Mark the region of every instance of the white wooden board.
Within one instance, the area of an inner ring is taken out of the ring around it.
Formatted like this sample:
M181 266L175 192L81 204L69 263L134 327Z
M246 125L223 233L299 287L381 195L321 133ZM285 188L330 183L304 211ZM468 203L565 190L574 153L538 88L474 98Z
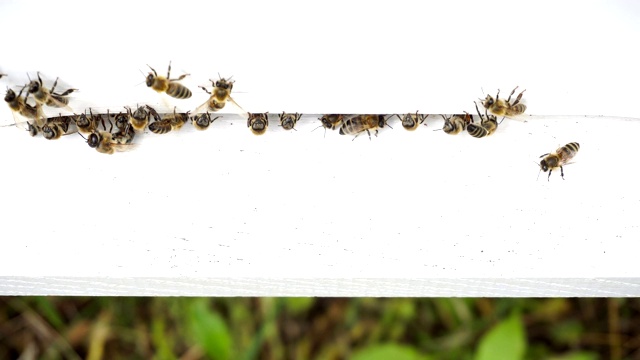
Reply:
M397 2L363 9L354 3L225 2L206 9L199 3L183 2L181 7L107 3L81 5L84 16L71 16L60 2L34 5L12 2L0 4L0 22L15 35L6 39L0 71L10 75L1 84L20 84L37 71L80 89L71 106L117 109L140 102L173 106L141 83L147 62L161 73L171 59L176 73L191 72L188 84L196 95L178 108L188 111L208 98L196 88L219 74L236 79L235 98L247 111L305 112L296 133L279 129L273 116L268 133L258 138L247 130L246 121L228 114L204 133L190 129L161 136L143 135L135 151L106 156L93 151L75 134L54 142L29 137L14 127L0 127L0 184L1 294L188 295L565 296L639 296L636 264L640 176L633 166L639 123L636 51L628 45L638 36L637 4L628 2L564 2L559 4L548 2L451 2L443 5ZM416 133L405 132L397 121L371 140L316 130L318 113L394 113L398 112L449 113L473 110L473 100L500 87L504 95L516 85L524 87L529 116L503 122L496 134L484 140L435 132L443 121L434 115ZM538 156L574 140L582 145L563 182L558 173L538 178ZM36 35L27 20L69 41L24 42ZM0 122L11 125L13 117L7 107L0 109Z

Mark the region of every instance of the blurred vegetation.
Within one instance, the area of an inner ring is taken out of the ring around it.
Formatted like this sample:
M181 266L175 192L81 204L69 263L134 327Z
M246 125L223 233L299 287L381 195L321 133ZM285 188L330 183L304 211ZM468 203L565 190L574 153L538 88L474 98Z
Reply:
M640 299L562 299L415 298L141 298L22 297L0 297L0 359L233 359L385 359L406 360L451 359L488 360L549 359L553 360L640 359Z

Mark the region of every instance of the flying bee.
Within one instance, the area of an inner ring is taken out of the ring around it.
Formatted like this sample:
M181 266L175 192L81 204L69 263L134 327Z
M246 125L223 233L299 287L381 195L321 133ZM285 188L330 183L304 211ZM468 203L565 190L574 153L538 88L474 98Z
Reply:
M292 129L296 131L295 126L298 120L301 118L302 114L294 113L296 114L287 113L283 112L280 116L281 127L286 130L290 130Z
M72 120L71 116L65 116L59 115L59 116L47 120L47 122L42 128L42 132L44 137L49 140L53 140L58 139L62 136L66 134L69 128L69 125Z
M16 96L15 92L11 89L7 88L7 92L4 99L7 103L15 115L16 113L29 120L33 120L36 124L37 128L43 126L45 122L45 117L40 104L36 103L36 106L32 106L27 103L29 92L25 93L24 99L20 96L26 87L25 85ZM23 123L16 120L14 115L14 121L18 124Z
M268 127L268 112L266 113L248 113L247 125L250 129L255 135L261 135L265 133Z
M144 106L139 106L133 113L130 108L126 107L129 118L129 122L133 128L137 131L143 131L147 126L149 122L150 112L146 110ZM153 109L155 121L160 121L160 116ZM148 105L146 107L150 108Z
M539 166L542 172L548 172L548 181L549 181L552 170L559 167L561 171L561 176L564 181L563 165L566 165L577 153L580 147L579 143L575 142L572 142L559 148L554 152L541 155L540 158L544 158L540 162Z
M441 115L445 122L442 129L445 133L453 135L457 134L467 129L467 127L472 121L471 115L467 113L463 115L454 115L447 117Z
M68 108L69 99L67 95L77 90L78 89L69 89L60 94L54 91L58 81L58 77L50 90L43 86L43 82L38 71L37 75L39 80L30 81L28 88L29 93L33 94L34 99L38 104L52 107L63 108Z
M401 120L402 125L406 130L413 131L417 129L420 124L423 124L426 119L429 115L427 114L419 114L417 110L415 114L409 113L401 117L397 114L394 115Z
M164 92L171 97L179 99L187 99L192 96L192 92L185 86L177 82L189 75L190 74L184 74L176 79L170 79L171 63L170 61L168 68L167 77L158 76L156 71L148 65L153 73L149 73L146 79L146 85L158 92Z
M366 115L356 115L344 121L340 128L340 135L355 135L352 141L362 133L366 131L371 139L370 130L375 130L375 137L378 133L378 128L383 128L385 125L391 127L386 122L384 115L378 115L368 114Z
M225 105L227 101L235 102L230 95L233 88L234 81L231 81L231 78L225 79L219 76L219 80L215 81L211 79L210 80L213 86L214 86L211 92L204 87L200 86L207 94L211 95L207 102L203 104L197 108L196 112L202 112L202 110L210 111L215 112L221 110Z
M192 117L192 123L194 127L198 130L206 130L209 126L214 121L222 116L218 116L212 119L209 113L210 112L207 112L205 113L198 114Z
M484 100L480 99L483 106L487 109L493 114L497 116L510 116L508 117L519 115L524 113L526 109L526 105L520 103L523 94L526 90L521 91L513 103L510 102L511 97L515 92L518 87L517 85L509 96L506 101L499 98L499 89L495 99L491 95L487 95Z
M492 115L488 115L486 107L485 110L485 117L481 114L476 104L475 104L477 112L481 119L480 125L478 125L471 123L467 125L467 130L470 135L477 138L480 138L488 136L492 134L497 130L498 124L496 116Z

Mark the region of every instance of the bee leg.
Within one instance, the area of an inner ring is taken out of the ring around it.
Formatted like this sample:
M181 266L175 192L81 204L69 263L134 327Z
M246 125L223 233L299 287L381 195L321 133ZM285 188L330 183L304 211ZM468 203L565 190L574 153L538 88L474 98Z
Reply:
M181 75L178 79L169 79L172 80L181 80L185 78L185 77L191 75L189 74L185 74Z
M510 100L512 95L513 95L518 87L517 85L510 94L508 98L507 97L507 102L508 104Z
M208 91L205 87L201 86L199 87L202 89L207 93L211 95L212 93Z
M498 89L498 90L495 101L497 104L499 97L500 89Z
M549 169L548 177L548 181L549 181L552 170L553 169Z
M526 89L522 91L518 96L515 101L512 105L513 106L517 105L520 101L524 92L526 91Z
M564 167L560 166L561 172L561 176L564 181L564 177L563 168Z
M361 134L359 133L357 134L356 134L352 140L353 141Z
M170 79L171 63L171 60L169 63L167 75L167 79Z
M59 78L57 77L50 91L50 93L52 93L53 94ZM39 77L39 72L38 75Z
M73 92L78 89L69 89L64 92L60 94L55 94L61 96L65 96Z

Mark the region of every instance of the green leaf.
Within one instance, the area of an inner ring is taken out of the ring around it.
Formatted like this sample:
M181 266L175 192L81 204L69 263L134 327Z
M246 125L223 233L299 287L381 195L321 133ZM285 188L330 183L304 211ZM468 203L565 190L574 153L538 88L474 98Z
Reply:
M350 360L385 360L389 359L398 360L428 360L429 357L422 355L412 347L394 344L387 344L385 345L375 345L364 348L354 353Z
M219 314L208 308L208 302L204 301L194 301L191 305L189 311L189 328L194 340L204 351L208 358L223 360L229 359L231 355L231 337L224 321Z
M316 298L310 297L290 297L288 298L283 298L284 305L286 309L290 314L295 315L299 315L304 313L309 310L314 303Z
M478 349L476 353L475 360L517 360L523 358L526 350L526 340L524 328L522 321L519 315L513 314L507 319L497 325L486 334L480 341Z

